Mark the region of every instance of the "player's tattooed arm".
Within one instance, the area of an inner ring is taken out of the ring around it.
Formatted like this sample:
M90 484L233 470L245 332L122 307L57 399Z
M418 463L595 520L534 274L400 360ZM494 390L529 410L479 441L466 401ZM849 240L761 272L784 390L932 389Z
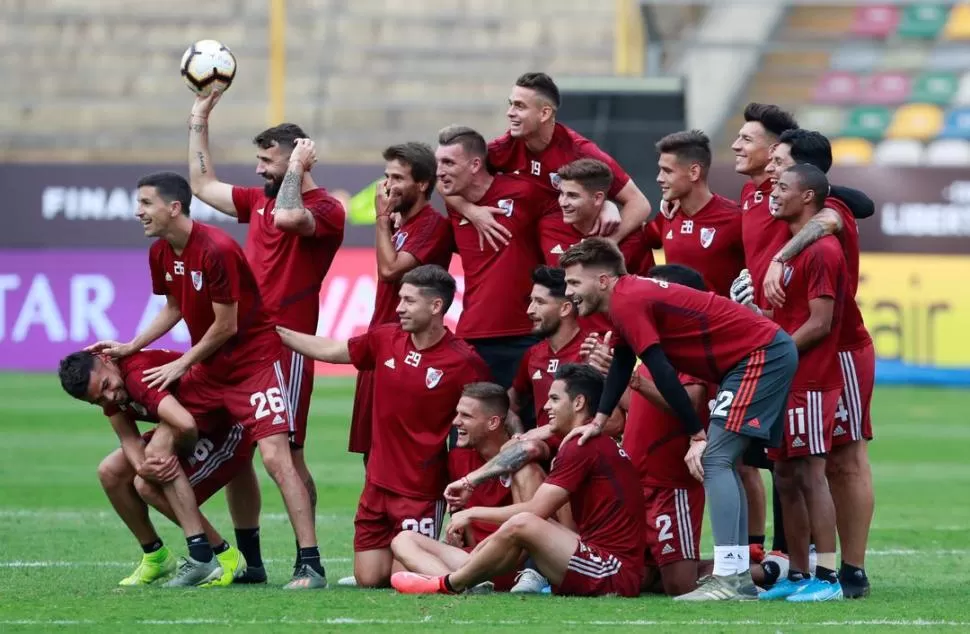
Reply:
M208 115L221 96L221 91L215 91L206 97L198 96L193 106L189 120L189 179L193 195L214 208L234 218L238 214L232 197L232 186L218 181L213 169L208 140Z
M537 441L522 440L508 445L484 465L467 476L468 482L473 486L477 486L489 480L514 473L527 464L540 460L548 455L548 446L541 442Z
M302 198L302 189L305 175L316 161L315 144L309 139L298 139L290 157L287 170L283 177L279 191L276 198L276 204L274 212L274 225L280 230L305 236L310 236L314 234L316 225L313 215L305 208Z
M839 213L829 208L824 208L809 220L803 228L785 244L773 259L766 272L763 284L763 292L765 297L772 306L781 307L785 301L785 295L782 281L784 270L784 264L794 258L810 245L827 235L833 235L842 231L844 224Z

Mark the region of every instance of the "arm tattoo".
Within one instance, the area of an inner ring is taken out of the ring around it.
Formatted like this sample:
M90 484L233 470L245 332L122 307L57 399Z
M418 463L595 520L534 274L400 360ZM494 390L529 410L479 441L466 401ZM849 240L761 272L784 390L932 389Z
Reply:
M205 153L200 151L196 153L199 162L200 170L202 174L206 174L208 170L206 164Z
M519 442L503 450L496 456L489 461L480 469L480 473L473 479L472 484L477 485L493 478L514 473L532 460L525 442Z
M189 126L192 132L201 134L207 130L207 123L196 124L194 123Z
M303 209L301 191L302 175L296 171L288 170L284 176L280 189L277 195L276 208L285 210L298 209Z
M799 254L806 248L820 239L829 233L823 223L816 218L812 218L808 222L798 233L789 240L776 257L786 262L790 260Z

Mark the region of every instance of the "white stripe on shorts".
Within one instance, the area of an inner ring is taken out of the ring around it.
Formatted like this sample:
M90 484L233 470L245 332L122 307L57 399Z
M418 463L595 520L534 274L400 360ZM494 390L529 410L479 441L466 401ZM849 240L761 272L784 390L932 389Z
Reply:
M222 445L218 449L208 456L202 468L189 478L190 485L193 486L212 475L219 467L232 458L242 438L244 428L241 424L237 423L231 427L230 431Z
M290 380L288 386L290 397L290 409L294 416L298 413L302 386L302 375L305 361L303 355L296 352L292 352L291 357Z
M280 361L276 361L273 366L276 374L279 388L282 392L282 396L284 405L284 409L287 416L289 431L291 435L295 432L295 423L290 405L291 401L284 374L282 370Z
M862 408L858 377L853 356L851 351L844 351L839 353L839 357L843 375L844 385L844 406L848 409L850 438L854 441L862 439Z
M823 418L821 408L822 396L821 392L813 391L806 392L807 416L807 427L809 454L816 455L824 452L824 446L822 442L822 422Z
M695 559L690 508L688 493L687 489L675 489L675 505L680 539L681 551L686 559Z

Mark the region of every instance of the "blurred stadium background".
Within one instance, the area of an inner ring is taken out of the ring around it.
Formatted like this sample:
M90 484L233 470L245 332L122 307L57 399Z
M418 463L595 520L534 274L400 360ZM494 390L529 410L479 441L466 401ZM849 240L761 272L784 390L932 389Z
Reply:
M656 206L654 140L684 127L701 127L715 140L714 191L737 199L743 180L733 172L730 149L746 101L768 101L793 109L803 127L821 130L832 138L836 161L832 181L862 188L878 203L876 217L860 223L864 255L859 299L879 353L879 382L970 384L970 341L963 334L970 312L970 124L970 3L809 3L794 1L663 2L563 0L170 0L158 4L121 0L0 0L2 111L0 118L0 186L6 198L6 224L0 235L0 370L52 371L61 356L99 338L127 339L159 309L148 282L146 242L132 216L134 183L141 174L165 168L186 172L186 119L193 99L178 75L178 59L191 41L216 38L234 50L239 66L236 81L212 115L211 144L217 173L225 182L257 183L252 138L261 128L287 120L301 124L317 141L323 163L316 168L317 181L346 200L350 222L344 247L322 291L319 333L345 338L366 327L373 305L374 280L372 183L381 173L380 150L401 140L433 141L439 127L461 121L492 137L504 131L505 99L516 76L529 69L549 72L565 90L561 118L617 157ZM195 202L193 215L244 235L230 220ZM161 343L183 349L188 338L184 329Z

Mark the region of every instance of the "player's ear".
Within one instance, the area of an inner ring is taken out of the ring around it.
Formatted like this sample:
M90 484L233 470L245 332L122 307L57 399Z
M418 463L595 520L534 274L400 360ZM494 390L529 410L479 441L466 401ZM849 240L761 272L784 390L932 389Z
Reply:
M594 193L594 201L597 206L601 207L605 204L606 198L606 192L602 191L598 191Z
M689 170L689 175L691 182L696 182L700 180L702 175L703 169L699 163L691 163Z

